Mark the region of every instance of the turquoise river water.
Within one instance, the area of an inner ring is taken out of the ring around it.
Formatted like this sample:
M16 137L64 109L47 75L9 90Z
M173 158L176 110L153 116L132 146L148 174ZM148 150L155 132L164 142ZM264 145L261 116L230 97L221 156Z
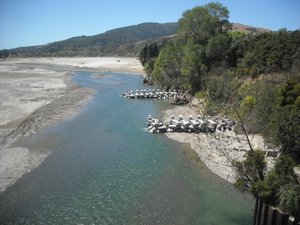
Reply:
M80 85L92 88L97 91L93 99L79 116L49 128L39 134L24 138L17 144L28 147L33 151L51 151L52 153L38 168L27 174L0 196L0 224L92 224L115 225L124 224L133 225L137 224L176 225L251 225L254 203L253 199L240 193L231 185L210 172L202 163L191 159L192 154L189 146L171 140L162 134L151 134L144 131L148 113L158 117L162 117L162 110L172 107L166 102L155 100L141 100L125 99L119 95L129 89L146 88L141 85L142 77L134 75L106 73L111 76L96 80L91 72L77 72L73 79Z

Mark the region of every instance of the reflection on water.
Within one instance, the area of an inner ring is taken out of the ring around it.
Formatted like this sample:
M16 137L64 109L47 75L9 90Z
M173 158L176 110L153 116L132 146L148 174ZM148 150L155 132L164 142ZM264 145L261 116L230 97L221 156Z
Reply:
M163 135L155 135L144 132L145 121L148 114L161 115L161 111L169 106L166 102L152 100L146 101L124 99L118 95L126 90L143 88L140 84L142 78L138 76L120 75L111 73L100 79L96 79L88 73L79 72L74 78L79 84L96 89L97 93L89 105L78 117L51 128L39 135L24 139L17 144L28 147L33 151L47 150L53 152L40 167L25 176L3 194L0 201L0 224L163 224L234 225L251 224L252 209L254 204L252 199L239 193L229 184L214 175L200 162L192 161L189 147L170 140Z

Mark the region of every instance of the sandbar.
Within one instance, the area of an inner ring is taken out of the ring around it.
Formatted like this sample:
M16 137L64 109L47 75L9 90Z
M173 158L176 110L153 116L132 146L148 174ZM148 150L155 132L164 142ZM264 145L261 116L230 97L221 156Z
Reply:
M77 58L11 58L0 61L0 193L4 191L26 173L40 165L51 152L36 151L20 146L15 146L16 141L23 136L27 136L41 131L47 127L63 120L71 118L77 115L92 97L94 93L93 89L84 88L77 85L73 82L72 77L74 71L85 70L101 73L95 76L101 78L106 71L120 72L134 74L143 74L143 70L139 61L135 58L113 57L79 57Z

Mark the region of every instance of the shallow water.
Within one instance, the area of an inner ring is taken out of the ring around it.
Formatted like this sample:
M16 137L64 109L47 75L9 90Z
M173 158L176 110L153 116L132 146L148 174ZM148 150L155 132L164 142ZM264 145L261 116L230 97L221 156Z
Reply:
M242 195L229 184L213 174L201 162L191 161L192 155L189 146L175 142L162 135L146 133L144 129L148 113L162 117L161 110L171 107L166 102L155 100L141 100L125 99L120 97L120 93L132 89L144 88L141 84L142 77L134 75L127 75L107 73L111 76L96 80L93 75L87 72L78 72L74 78L77 83L84 86L94 88L97 92L94 98L79 116L48 129L41 134L20 140L19 145L28 147L33 151L50 151L54 152L38 168L26 175L0 196L0 224L159 224L236 225L251 225L254 202L249 196Z

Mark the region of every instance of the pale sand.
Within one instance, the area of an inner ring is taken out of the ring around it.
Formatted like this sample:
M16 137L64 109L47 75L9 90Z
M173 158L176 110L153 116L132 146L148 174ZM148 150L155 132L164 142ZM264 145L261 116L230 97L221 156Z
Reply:
M93 90L88 89L77 86L72 81L70 72L80 69L84 69L96 71L115 71L142 74L142 67L136 58L117 58L111 57L109 58L25 58L9 59L4 61L0 61L0 193L15 182L26 173L37 167L51 153L43 151L38 152L25 148L21 146L11 147L20 137L41 131L45 127L60 121L64 119L72 117L79 113L81 108L86 104L93 94Z
M235 183L237 173L232 165L232 160L241 161L245 159L246 152L250 150L250 148L246 140L245 135L238 135L231 131L225 132L217 132L212 134L198 133L200 134L190 133L166 133L166 136L176 141L190 144L191 148L198 154L200 158L211 171L222 178L231 183ZM165 111L164 121L168 121L171 115L177 117L182 114L185 119L191 114L195 119L198 113L195 110L188 106L175 106L177 107ZM265 151L275 151L268 147L263 139L260 135L250 135L251 144L254 149L259 149ZM271 157L267 157L267 164L268 170L274 166L275 159Z
M11 66L18 65L26 64L27 65L38 65L42 66L42 65L59 67L66 68L72 67L74 69L83 69L101 71L107 71L124 72L133 73L144 74L143 69L138 59L134 58L126 57L83 57L65 58L15 58L6 60L6 64L13 65Z

